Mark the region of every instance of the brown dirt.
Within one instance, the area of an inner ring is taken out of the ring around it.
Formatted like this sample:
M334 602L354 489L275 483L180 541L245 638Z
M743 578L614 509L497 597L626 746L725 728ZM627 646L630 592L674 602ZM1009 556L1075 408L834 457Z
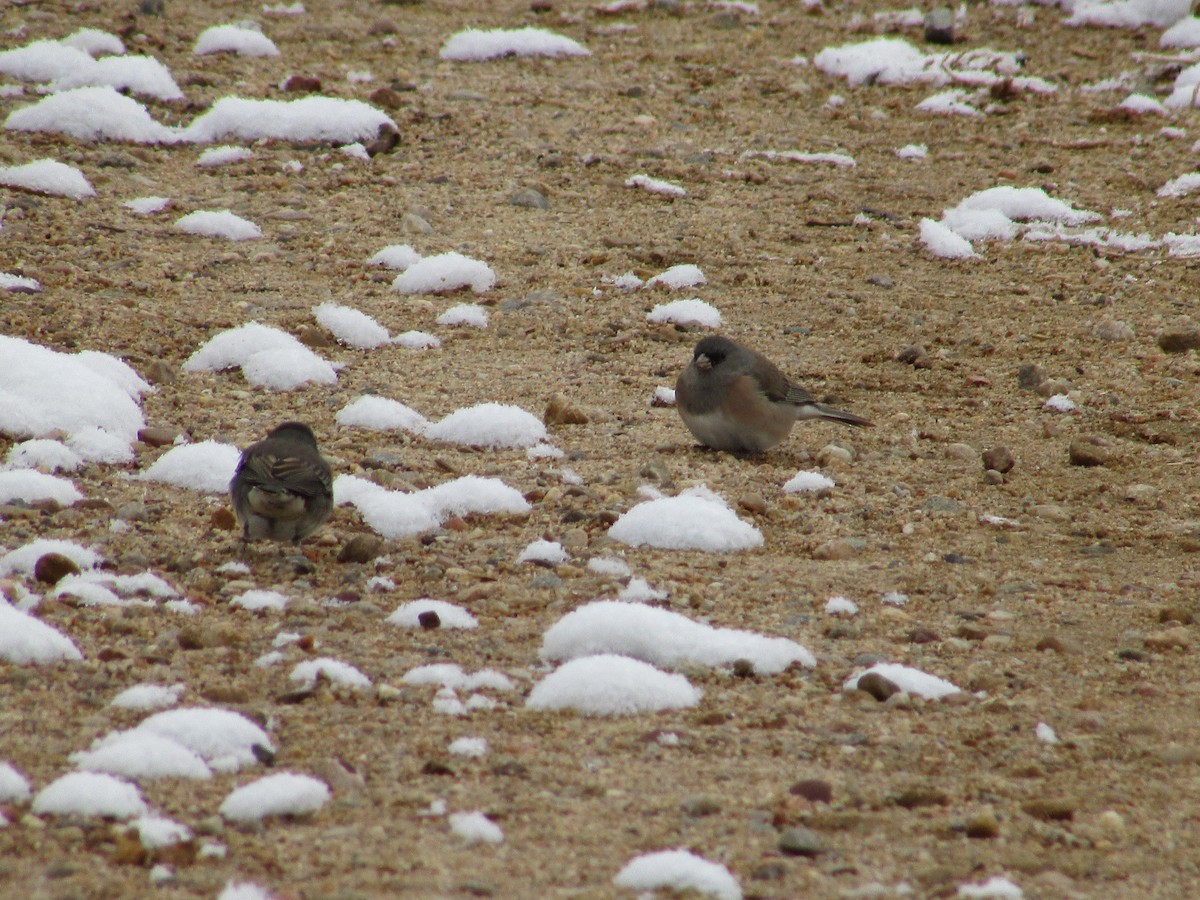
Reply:
M867 884L909 882L918 896L951 896L958 884L1005 872L1032 897L1183 897L1199 892L1196 628L1196 356L1163 354L1155 337L1195 307L1195 265L1155 251L1133 255L1019 242L986 246L981 262L935 261L915 241L917 221L997 183L1040 187L1090 210L1132 210L1117 226L1159 234L1194 230L1194 200L1156 200L1155 187L1195 166L1190 141L1159 136L1162 119L1093 121L1121 95L1080 93L1080 85L1141 65L1158 32L1064 29L1051 9L1022 29L1013 10L972 7L963 45L1025 50L1029 72L1057 82L1055 96L1017 95L976 121L913 113L928 88L850 87L788 60L867 35L847 24L886 6L850 3L819 14L765 0L762 16L733 21L700 4L608 18L579 2L448 2L387 5L309 1L307 16L264 19L280 59L193 58L189 48L201 28L257 14L258 4L169 2L166 17L135 17L100 3L7 5L0 19L9 46L87 26L128 30L127 44L163 59L190 98L187 110L149 104L158 118L184 122L219 96L275 97L289 73L318 76L327 94L358 98L397 80L402 146L363 165L321 148L255 144L253 161L207 172L194 167L196 149L83 144L46 135L4 134L0 162L53 157L82 167L101 197L82 203L8 193L0 269L39 278L44 292L0 299L4 331L60 349L92 348L120 354L144 374L159 360L177 374L144 403L148 422L246 445L286 418L310 421L339 472L358 472L380 450L404 459L364 473L393 484L436 485L454 473L496 474L535 500L527 519L478 518L427 540L395 541L376 565L336 563L339 546L366 526L344 507L309 545L316 571L296 575L273 547L254 554L252 582L298 598L283 617L232 610L222 564L236 555L235 537L211 524L224 499L128 480L119 468L92 466L75 479L96 505L0 521L0 545L58 536L98 547L121 571L158 571L204 609L188 623L163 610L102 610L45 602L38 614L74 639L88 659L72 666L0 669L0 753L40 787L69 769L68 754L136 718L104 707L119 689L142 682L186 683L190 702L222 704L270 724L282 770L320 773L339 758L364 777L310 820L224 828L215 813L226 792L261 772L143 785L154 808L227 844L228 857L181 867L160 896L214 896L229 879L252 879L287 897L613 897L612 876L637 853L682 846L729 866L752 897L832 897ZM616 588L584 568L587 557L612 552L605 516L633 506L652 465L677 486L704 482L734 501L760 494L764 550L726 555L625 549L633 571L670 592L670 605L716 624L796 638L821 658L816 672L739 680L726 671L687 670L706 695L696 711L608 720L526 712L521 695L462 721L434 713L429 690L405 688L395 700L319 695L297 706L279 702L300 649L271 670L252 666L280 629L299 631L384 686L430 660L501 668L531 687L541 634L566 611ZM728 332L763 351L804 384L878 423L870 432L812 423L757 462L697 450L673 412L648 405L655 386L671 384L697 335L648 325L644 313L666 293L593 292L605 275L654 273L681 261L701 265ZM276 394L248 388L237 374L179 375L180 364L216 331L255 319L298 333L328 297L371 313L394 332L423 328L459 297L402 298L364 259L398 241L427 253L455 249L488 260L500 275L487 331L441 329L440 352L323 350L347 365L335 387ZM472 452L335 426L334 412L368 390L398 399L432 417L491 399L539 412L556 392L592 411L591 423L554 429L585 487L565 491L552 463L530 463L522 452ZM0 835L0 893L33 897L114 897L151 893L146 869L118 863L112 825L35 820L18 806ZM436 50L459 28L544 25L588 44L589 60L440 63ZM840 691L861 653L906 662L985 695L964 704L877 704ZM427 595L467 605L482 622L473 632L410 633L382 622L396 604ZM172 233L179 212L227 207L263 225L266 239L236 245ZM855 452L826 499L788 499L779 486L832 441ZM528 541L571 533L582 545L556 587L530 587L538 571L513 561ZM417 816L437 796L453 811L483 809L506 831L503 846L466 848L441 819ZM1074 385L1082 412L1056 415L1016 382L1018 366L1031 363ZM845 151L858 160L853 170L738 158L743 150ZM812 860L779 853L779 828L810 826L825 849ZM622 186L637 171L683 183L689 198L673 202ZM1069 442L1092 435L1108 442L1108 466L1071 466ZM1003 484L986 484L978 453L1003 444L1017 461ZM118 203L148 193L173 197L171 214L137 218ZM492 751L480 761L448 756L446 745L462 734L487 737ZM811 805L788 791L806 777L831 783L833 803ZM863 542L851 559L816 561L815 548L839 537ZM108 529L114 510L137 500L147 511L125 534ZM514 190L534 186L550 199L548 212L508 205ZM1133 340L1101 341L1093 328L1108 317L1131 324ZM836 621L821 610L834 593L858 602L858 616ZM404 236L400 217L414 209L430 220L433 234ZM991 810L999 835L967 838L966 822ZM1030 812L1037 801L1061 801L1071 818L1046 821ZM181 649L184 624L215 638L209 649ZM896 147L927 142L926 163L897 160ZM927 368L896 361L898 350L923 344ZM703 794L713 814L688 816L682 804ZM346 591L362 601L331 610L318 602ZM1034 739L1039 720L1058 730L1059 746ZM900 611L878 603L892 589L912 598ZM385 17L397 27L390 46L370 26ZM678 732L679 748L646 740L658 729ZM395 580L391 593L365 590L376 573ZM375 83L350 84L345 71L367 69ZM1011 528L981 523L987 513L1016 520ZM1154 640L1175 626L1182 648ZM537 290L544 302L506 309ZM143 447L135 469L162 452ZM2 115L29 101L3 98Z

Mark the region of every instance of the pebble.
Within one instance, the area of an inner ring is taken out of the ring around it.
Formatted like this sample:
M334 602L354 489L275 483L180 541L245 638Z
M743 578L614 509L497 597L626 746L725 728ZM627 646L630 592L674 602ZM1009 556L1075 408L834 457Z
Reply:
M721 804L715 799L707 795L694 795L684 799L681 806L685 814L692 817L701 817L715 814L721 812Z
M732 665L732 671L735 676L741 678L749 678L755 675L754 663L748 659L740 658L735 660Z
M968 444L955 442L947 445L945 449L945 454L948 458L966 462L974 462L978 457L976 451Z
M1039 384L1036 388L1036 393L1043 398L1048 398L1053 396L1069 394L1073 389L1072 383L1064 379L1046 379Z
M882 702L901 692L901 688L893 682L877 672L868 672L858 679L857 686L858 690L865 692L878 701Z
M832 802L833 792L832 786L829 782L819 779L804 779L791 786L789 793L802 797L806 800L828 804Z
M1158 336L1157 343L1162 350L1167 353L1182 353L1195 349L1200 349L1200 330L1192 328L1188 329L1163 332Z
M1039 640L1034 648L1038 651L1052 651L1064 655L1074 652L1078 648L1055 635L1047 635Z
M907 637L910 643L919 644L935 643L940 641L940 637L935 632L928 628L921 626L917 626L908 633Z
M529 583L529 587L535 589L557 589L563 587L563 580L557 575L552 572L545 572L534 577Z
M1018 368L1017 373L1018 387L1023 390L1035 390L1046 378L1044 371L1040 365L1034 364L1023 364Z
M295 74L290 76L282 83L281 88L284 92L319 93L322 89L322 84L319 78L314 76L298 75Z
M837 560L845 560L853 557L858 553L858 549L853 542L847 539L835 539L825 542L816 547L813 552L813 559L826 561Z
M983 476L986 484L993 485L997 485L1005 483L1005 475L999 471L992 469L986 469Z
M928 368L928 358L926 348L920 344L913 344L903 348L896 353L896 360L903 363L911 365L918 368Z
M924 38L927 43L947 45L955 42L955 26L954 13L949 7L941 6L933 9L924 18Z
M871 275L866 278L866 282L871 285L887 289L894 287L894 283L893 279L885 275Z
M548 401L543 416L543 422L547 425L576 425L587 424L591 421L587 413L580 407L572 403L560 394L555 394Z
M1146 647L1152 650L1165 651L1177 648L1186 650L1190 645L1191 639L1190 630L1183 625L1147 634L1144 640Z
M439 628L441 624L440 615L435 611L429 609L418 614L418 622L421 628L430 630Z
M1002 474L1011 471L1015 465L1015 460L1009 448L1002 444L984 451L982 455L982 460L985 470L993 470Z
M183 429L173 426L149 426L138 431L138 440L153 447L160 447L174 444L177 438L184 434Z
M508 204L513 206L532 209L547 210L550 205L548 199L538 190L526 187L518 190L508 199Z
M1119 835L1124 832L1126 825L1124 817L1114 810L1105 810L1098 818L1097 821L1102 830L1111 835Z
M990 809L986 809L970 816L965 822L965 832L968 838L979 839L994 839L1000 835L1000 826L999 821L994 811Z
M1022 810L1028 815L1034 818L1046 821L1069 821L1073 819L1077 803L1067 798L1038 798L1022 804Z
M1034 516L1051 521L1062 522L1070 519L1070 512L1064 507L1057 504L1039 504L1032 507L1032 512Z
M894 804L906 809L913 809L930 806L947 806L950 802L949 796L940 788L928 785L915 785L907 788L902 791L891 800Z
M1120 320L1105 319L1096 325L1094 332L1098 338L1108 341L1127 341L1133 339L1135 335L1133 328L1125 322Z
M823 850L819 836L811 830L803 826L792 826L781 833L779 840L779 849L786 854L812 857L820 854Z
M768 512L769 508L767 502L763 496L756 492L749 492L738 497L738 506L743 509L755 515L765 516Z
M1095 437L1077 438L1071 441L1068 448L1069 459L1072 465L1084 467L1098 467L1107 465L1111 459L1110 453L1103 444L1103 439Z
M35 579L43 584L52 585L56 584L64 577L68 575L76 575L80 573L80 569L74 561L64 555L56 553L47 553L38 558L35 563L34 570Z
M337 559L338 563L367 563L379 556L383 548L383 541L374 534L361 533L354 536L344 544L339 553Z
M413 212L406 212L401 219L400 228L403 234L428 234L432 233L433 229L429 222L421 216Z
M854 454L850 450L834 444L829 444L819 449L816 458L820 466L828 468L848 465L853 462Z

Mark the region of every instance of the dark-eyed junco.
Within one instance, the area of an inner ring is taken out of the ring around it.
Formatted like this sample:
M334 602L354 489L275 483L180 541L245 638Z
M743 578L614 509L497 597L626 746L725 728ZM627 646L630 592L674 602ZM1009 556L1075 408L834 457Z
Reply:
M701 444L717 450L758 453L774 447L786 437L797 420L822 418L857 426L873 425L867 419L819 403L764 356L723 336L707 336L696 345L691 362L680 374L676 383L676 405L683 422Z
M285 422L272 430L265 439L244 450L230 485L230 493L236 517L243 528L243 541L265 539L298 543L318 528L330 515L333 503L331 466L320 456L314 434L307 425L297 422Z

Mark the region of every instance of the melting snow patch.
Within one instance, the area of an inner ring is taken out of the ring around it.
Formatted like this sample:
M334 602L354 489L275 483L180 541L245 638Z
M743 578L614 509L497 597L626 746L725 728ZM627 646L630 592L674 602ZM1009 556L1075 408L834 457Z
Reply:
M312 689L320 679L355 690L368 690L371 686L371 680L354 666L331 658L319 658L305 661L295 666L290 675L290 679L305 689Z
M625 186L639 188L647 192L658 194L674 198L679 198L687 196L686 190L681 186L662 180L653 178L645 174L637 174L632 176L625 181Z
M660 285L674 289L700 286L706 283L706 278L700 268L694 264L680 264L671 267L646 281L643 287L650 288Z
M372 317L352 308L331 303L325 303L312 309L319 324L331 332L339 342L355 349L374 349L390 342L389 332Z
M11 764L0 762L0 803L18 803L23 802L31 796L31 790L28 780L17 770Z
M237 162L253 159L253 152L246 148L230 146L220 146L206 149L201 153L196 162L197 167L214 168Z
M805 163L826 164L844 168L853 168L857 166L854 158L845 154L827 152L815 153L809 153L797 151L769 151L746 151L741 155L740 159L761 158L770 161L778 160Z
M110 702L110 706L129 709L158 709L174 706L185 689L182 683L169 686L151 684L135 685L120 692Z
M560 543L546 540L538 540L527 545L517 558L516 563L523 563L528 562L555 566L565 562L569 559L569 555L564 549Z
M286 772L282 772L264 777L232 791L221 804L218 812L226 819L236 822L248 822L261 820L270 816L294 816L315 813L328 801L330 793L326 783L310 776Z
M693 324L709 328L719 327L722 323L721 313L707 302L695 298L688 300L681 300L655 306L647 316L647 321L654 323L672 323L684 325Z
M639 504L621 516L607 533L611 538L633 546L647 545L663 549L702 550L713 552L728 552L759 547L763 545L763 535L753 526L740 520L724 500L707 488L692 488L675 497L653 499Z
M1050 409L1059 412L1067 413L1076 411L1078 408L1076 403L1065 394L1057 394L1048 398L1043 404L1044 408Z
M749 631L717 628L694 621L679 613L638 603L617 601L595 601L565 615L544 633L540 656L546 660L568 660L600 654L619 654L661 666L674 666L686 661L711 666L728 665L739 659L749 660L758 674L777 674L795 662L809 668L816 666L816 658L800 644L784 638L770 638Z
M1035 729L1035 734L1038 740L1048 744L1055 744L1059 743L1059 739L1054 729L1044 722L1039 722Z
M36 815L49 814L126 819L145 814L148 810L136 786L107 774L87 772L74 772L61 777L45 787L34 797L31 810Z
M97 140L102 139L140 143L175 143L179 138L178 132L154 121L144 105L108 86L77 88L48 95L35 104L16 110L9 115L3 124L6 129L27 132L42 132L63 134L81 140Z
M341 409L334 417L339 425L349 427L360 427L381 431L402 431L414 434L423 434L428 426L428 420L411 408L397 401L373 395L366 395L356 399Z
M465 326L483 329L487 327L489 319L489 315L486 308L477 304L458 304L446 310L437 317L436 324L444 326Z
M164 211L171 203L170 198L157 196L147 196L126 201L121 205L140 215L148 215Z
M671 888L677 891L691 890L721 900L741 900L743 893L737 881L726 867L685 850L680 849L648 853L638 856L625 865L612 881L616 886L642 891L654 891L660 888Z
M257 745L273 753L275 749L266 733L249 719L231 710L192 707L165 711L154 715L141 722L134 731L152 733L174 740L198 754L215 770L225 772L256 764L258 760L252 748Z
M496 281L495 273L487 264L455 252L441 254L422 258L412 263L393 282L392 288L405 294L448 292L470 287L475 293L482 293L492 288Z
M204 780L212 778L212 771L199 754L167 736L136 730L114 732L95 741L89 750L71 754L69 759L80 770L106 773L137 780L179 777Z
M283 611L289 602L289 598L280 592L268 590L254 589L245 591L230 600L230 605L240 607L250 611L261 611L265 610L278 611Z
M252 322L242 326L221 332L209 340L190 356L183 366L184 372L219 371L240 366L249 384L274 390L291 390L312 382L323 384L336 384L337 376L333 366L307 348L293 336L277 329Z
M0 505L17 501L29 504L43 500L51 500L62 506L69 506L82 499L83 495L70 480L33 470L0 471Z
M821 473L810 471L800 471L783 485L783 491L790 493L804 493L830 491L836 486L834 481Z
M211 237L222 237L234 241L239 241L262 238L262 231L256 224L236 215L229 210L217 211L208 211L198 210L176 220L174 227L179 231L193 235Z
M227 491L240 458L240 451L236 446L209 440L194 444L186 444L175 447L160 456L155 462L136 477L142 480L154 481L206 492L223 493Z
M484 688L503 691L513 690L514 685L508 677L493 669L483 669L476 673L469 675L455 664L431 664L411 669L403 678L403 683L415 685L438 685L452 689L473 690Z
M535 709L573 709L588 715L625 715L696 706L703 693L691 685L683 675L665 673L642 661L611 654L602 654L583 657L567 662L536 685L530 693L526 706Z
M78 200L96 196L96 192L82 172L78 169L51 159L43 159L18 166L0 167L0 185L18 188L42 194L65 197Z
M1020 900L1024 895L1021 888L1006 878L999 876L994 876L980 884L961 885L958 889L957 896L971 898L993 898L993 900Z
M451 814L448 819L452 831L464 839L468 844L483 843L499 844L503 842L504 838L501 828L489 819L481 811Z
M83 656L73 642L59 631L29 614L19 610L0 597L0 658L14 665L25 665L31 663L44 664L65 660L81 660Z
M527 27L520 29L506 30L502 29L486 30L467 29L451 36L442 47L439 55L443 59L457 61L483 61L510 56L577 57L590 55L590 51L571 39L540 28Z
M855 615L858 611L858 606L854 602L843 596L836 596L828 599L825 604L824 609L826 613L833 615L843 614L851 616Z
M456 411L428 427L424 435L432 440L468 446L492 449L529 447L547 439L547 431L542 421L530 413L516 406L493 403L487 403Z
M447 750L452 754L475 758L486 756L488 748L487 739L475 737L461 737L451 742Z
M423 258L408 244L386 246L377 252L366 261L370 265L381 265L394 270L404 271Z
M860 671L851 676L844 684L845 691L857 688L860 677L869 673L876 673L896 685L902 690L932 700L936 700L961 690L950 682L917 669L899 664L887 663L878 663L865 670Z
M250 57L279 56L279 51L275 44L255 27L244 25L225 24L211 27L203 31L198 37L193 49L193 54L200 55L227 52Z
M201 143L230 138L246 140L322 141L344 143L359 140L373 140L383 131L396 129L395 123L385 114L376 108L361 101L326 97L308 97L290 101L260 100L229 97L218 100L207 112L195 119L181 135L181 139Z
M416 330L410 330L395 336L391 341L395 344L410 349L418 350L422 349L441 348L441 341L436 336Z
M1093 25L1097 26L1137 28L1146 25L1162 28L1170 26L1188 15L1191 8L1189 0L1079 0L1067 8L1073 13L1063 23L1070 26Z

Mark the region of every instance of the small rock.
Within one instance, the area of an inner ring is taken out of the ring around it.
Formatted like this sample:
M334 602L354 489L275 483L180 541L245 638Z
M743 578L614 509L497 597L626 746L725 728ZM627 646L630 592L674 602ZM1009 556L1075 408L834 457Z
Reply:
M1200 348L1200 330L1190 329L1164 332L1159 335L1157 342L1161 349L1167 353L1181 353Z
M979 458L975 450L968 444L956 442L949 444L945 447L945 453L948 458L966 462L972 462Z
M1111 835L1115 836L1123 833L1126 825L1124 817L1114 810L1109 809L1099 815L1097 822L1102 830Z
M396 110L403 106L405 102L403 95L398 91L391 87L387 86L381 86L373 91L368 95L368 99L376 105L389 110Z
M307 347L315 349L328 348L336 346L336 341L331 334L321 328L311 325L304 325L297 334L297 339Z
M317 93L322 90L322 84L319 78L314 76L298 75L290 75L281 85L281 89L285 92Z
M1069 458L1072 465L1087 467L1096 467L1108 465L1110 459L1110 455L1107 449L1098 442L1099 438L1078 438L1071 441L1068 448Z
M399 33L399 29L395 22L390 18L382 17L374 21L369 27L367 32L369 36L382 35L391 35Z
M785 854L811 857L819 855L823 850L820 839L816 833L803 826L794 826L785 830L780 836L778 847Z
M813 559L828 561L833 560L845 560L857 555L858 549L854 543L847 539L835 539L823 543L813 550Z
M894 287L894 283L893 279L885 275L871 275L866 278L866 282L871 285L887 289Z
M36 580L44 584L51 585L57 584L62 578L68 575L76 575L80 573L80 569L74 561L64 555L56 553L47 553L38 558L35 563L34 574Z
M915 785L907 788L893 798L892 802L896 805L906 809L913 809L931 806L947 806L950 802L950 797L941 789L933 786L921 785Z
M418 614L418 622L421 628L430 630L439 628L441 624L440 615L435 611L429 609Z
M868 672L859 678L857 685L858 690L863 691L873 697L878 701L882 702L901 692L901 687L877 672Z
M1011 451L1005 445L999 445L985 451L982 455L982 460L985 470L993 470L1003 474L1011 471L1015 464Z
M433 230L429 222L421 216L413 212L407 212L402 218L400 224L401 231L406 234L430 234Z
M994 839L1000 835L1000 826L995 811L988 809L970 816L965 822L965 832L968 838L979 839Z
M927 352L925 346L918 344L914 344L897 351L896 356L897 361L910 365L917 366L920 361L927 359Z
M160 447L174 444L177 438L183 434L183 429L171 426L150 426L139 430L137 439L153 447Z
M789 793L802 797L812 802L819 802L828 804L832 802L833 792L832 786L829 782L819 779L805 779L796 783L789 789Z
M312 766L313 774L325 781L335 794L342 795L350 795L362 792L366 787L366 782L361 774L339 758L328 758L314 762Z
M756 515L765 516L768 512L769 508L767 502L763 496L755 491L741 495L738 499L738 506L746 511Z
M909 632L908 637L909 642L915 644L922 644L935 643L941 640L937 633L928 628L921 626L917 626Z
M693 795L685 799L681 805L685 814L692 817L701 817L715 814L720 812L722 808L719 802L713 798L706 795Z
M384 122L379 125L376 138L365 144L365 149L370 157L391 152L400 144L400 132L391 122Z
M816 457L820 466L827 468L834 468L851 464L854 458L852 451L834 444L828 444L819 450Z
M1022 804L1022 810L1028 815L1034 818L1046 821L1069 821L1073 819L1076 805L1072 800L1065 798L1038 798Z
M1072 649L1067 642L1055 635L1047 635L1039 640L1034 648L1039 652L1048 651L1052 651L1061 654L1066 654L1072 652Z
M221 507L213 511L210 517L210 524L214 529L222 531L234 531L237 527L237 522L234 514L228 507Z
M1193 624L1195 620L1195 616L1192 610L1188 608L1176 606L1166 606L1159 610L1157 618L1160 623L1177 623L1185 625Z
M1017 373L1018 387L1023 390L1034 390L1046 379L1044 371L1041 366L1034 364L1024 364L1019 367Z
M549 209L550 204L546 197L536 189L530 188L523 188L516 191L508 200L509 205L518 207L545 210Z
M1119 320L1105 319L1096 325L1094 332L1098 338L1108 341L1127 341L1133 339L1135 335L1132 327L1125 322Z
M984 482L990 485L997 485L1005 483L1005 475L999 471L992 469L986 469L984 473Z
M735 676L741 678L749 678L755 675L754 663L748 659L740 658L734 661L732 665L732 671Z
M543 422L547 425L578 425L590 423L590 418L585 411L559 394L555 394L548 401L543 416Z
M154 359L145 370L145 376L150 383L157 385L170 383L175 381L177 377L177 373L175 368L165 361L160 359Z
M931 10L924 19L924 38L927 43L940 44L953 44L955 39L955 29L954 12L948 7L941 6Z
M1144 639L1145 646L1152 650L1165 651L1176 648L1187 649L1190 645L1190 630L1185 626L1178 626L1148 634Z
M340 550L337 559L338 563L367 563L379 556L383 547L383 541L374 534L360 533L351 538Z
M1034 516L1050 521L1063 522L1069 520L1071 516L1068 510L1062 506L1057 504L1040 504L1033 506L1031 511Z

